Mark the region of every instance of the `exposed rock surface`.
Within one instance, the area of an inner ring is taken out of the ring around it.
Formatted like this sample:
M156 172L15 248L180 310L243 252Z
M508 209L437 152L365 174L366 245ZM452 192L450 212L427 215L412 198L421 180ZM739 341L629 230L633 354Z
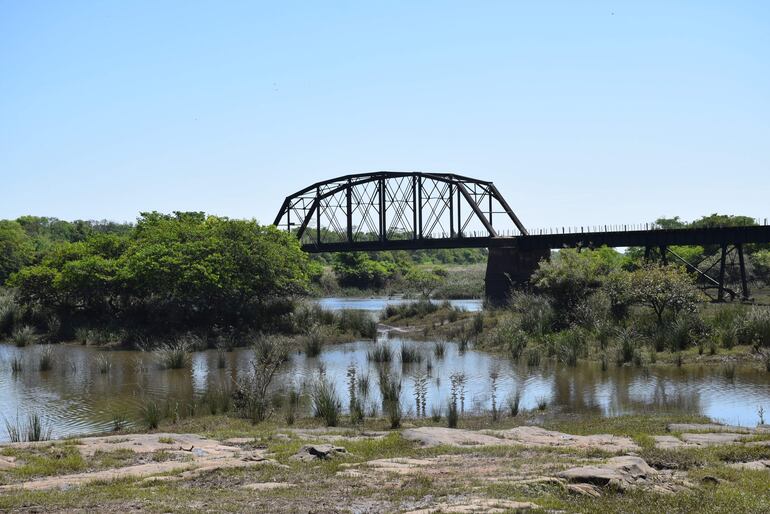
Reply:
M748 438L752 435L745 433L713 432L711 433L683 433L681 436L681 440L692 445L703 446L718 445L736 443Z
M770 470L770 460L756 460L758 461L742 462L729 464L728 466L738 469L761 470Z
M408 429L402 432L402 437L409 440L418 441L425 446L449 445L454 446L465 446L482 445L486 446L515 445L545 447L561 447L577 449L596 449L613 452L637 451L641 449L630 438L605 434L584 436L567 434L532 426L521 426L509 430L480 432L440 427L423 427Z
M343 454L347 453L346 449L343 447L334 446L330 444L319 444L315 445L305 445L290 459L306 462L317 460L322 460L331 458L338 454Z
M730 425L725 425L714 423L706 423L702 424L694 423L672 423L667 426L668 431L673 432L722 432L745 433L747 434L755 432L755 429L745 427Z
M0 456L0 470L8 469L16 467L15 457L5 456Z
M129 449L136 453L150 453L163 450L173 455L177 458L161 462L152 462L98 471L34 479L20 484L0 486L0 491L16 488L21 488L30 490L65 489L95 481L107 481L130 477L164 480L186 479L204 472L220 469L250 466L265 462L271 462L265 455L263 450L244 451L236 447L223 445L216 441L192 434L131 434L133 435L83 438L75 446L84 457L89 457L99 450L108 452L120 449ZM55 444L50 442L44 443L12 443L8 446L23 448ZM153 475L176 472L175 476L153 477Z
M556 475L570 482L595 485L601 487L613 486L622 489L656 475L657 471L650 467L642 458L634 456L621 456L609 459L605 464L576 467L561 472Z
M453 503L447 502L436 503L427 508L423 508L406 512L405 514L417 514L450 513L468 514L473 513L499 513L535 509L539 506L531 502L521 502L508 500L504 500L480 498L470 498Z

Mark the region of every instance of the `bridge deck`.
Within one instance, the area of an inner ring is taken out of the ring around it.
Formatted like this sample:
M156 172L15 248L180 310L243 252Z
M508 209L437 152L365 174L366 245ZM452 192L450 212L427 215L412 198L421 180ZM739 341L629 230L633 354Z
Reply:
M770 225L759 225L755 226L702 228L688 229L667 229L591 232L533 235L509 237L470 237L403 239L347 242L334 242L315 244L304 244L302 249L311 253L356 251L407 250L442 248L482 248L511 247L525 250L546 249L555 249L567 247L598 247L602 246L617 247L637 246L706 245L770 243Z

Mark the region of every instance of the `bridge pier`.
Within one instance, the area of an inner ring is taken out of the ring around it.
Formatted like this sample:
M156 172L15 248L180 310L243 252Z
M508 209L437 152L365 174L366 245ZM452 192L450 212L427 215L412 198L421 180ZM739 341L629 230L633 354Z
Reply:
M493 305L502 305L509 299L511 290L526 287L529 283L531 276L537 269L540 261L550 257L550 249L523 249L512 247L489 248L488 259L485 280L485 294L487 301Z

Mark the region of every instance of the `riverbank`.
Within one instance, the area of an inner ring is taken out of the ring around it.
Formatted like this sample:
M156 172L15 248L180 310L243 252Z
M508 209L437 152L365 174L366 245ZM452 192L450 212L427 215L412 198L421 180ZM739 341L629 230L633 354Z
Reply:
M444 420L414 419L391 431L387 419L368 419L361 425L323 428L317 419L303 417L290 427L273 420L257 425L223 415L194 418L164 424L151 433L118 432L107 437L0 446L0 509L58 511L87 509L177 512L230 511L287 512L508 512L545 509L578 512L766 512L770 507L770 433L719 426L700 416L650 415L607 418L589 415L578 416L536 411L494 421L489 417L461 417L458 429L447 429Z

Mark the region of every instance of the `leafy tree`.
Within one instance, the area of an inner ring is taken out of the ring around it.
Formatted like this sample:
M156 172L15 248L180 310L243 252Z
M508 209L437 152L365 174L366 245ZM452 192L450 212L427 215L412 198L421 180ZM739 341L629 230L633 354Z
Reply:
M408 271L404 278L409 287L417 291L424 297L429 297L433 291L442 285L446 280L446 273L441 269L434 269L430 270L421 268L414 267Z
M340 253L335 255L335 261L333 267L336 274L341 285L345 287L372 288L382 288L389 279L393 278L399 266L393 261L376 261L371 259L366 253L360 252L352 252L348 253Z
M750 261L753 266L754 274L766 283L770 283L770 250L762 250L750 255Z
M582 299L601 286L606 276L613 271L621 269L625 260L623 256L614 250L605 247L593 250L562 249L548 261L543 261L533 276L532 282L537 289L551 298L555 310L562 318L559 322L563 324L570 321L573 311Z
M4 220L0 220L0 286L4 283L12 273L16 272L24 266L32 261L33 257L34 248L31 240L17 222Z
M695 310L697 302L701 299L702 295L695 285L693 277L679 267L673 266L661 266L650 264L631 272L629 284L634 299L639 303L652 309L656 316L659 325L663 325L666 314L670 316L674 321L681 312L691 312Z

